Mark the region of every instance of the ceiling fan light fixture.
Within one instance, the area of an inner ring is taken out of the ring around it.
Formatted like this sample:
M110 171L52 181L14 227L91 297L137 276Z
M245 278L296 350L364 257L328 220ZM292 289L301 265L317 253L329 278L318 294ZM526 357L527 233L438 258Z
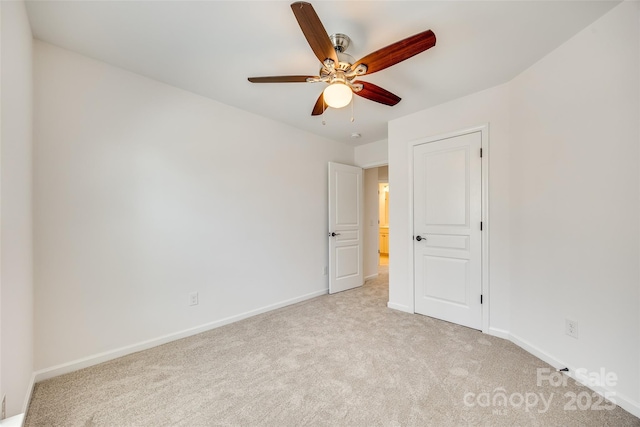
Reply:
M326 87L323 93L324 100L328 106L336 109L345 107L350 103L352 99L353 93L350 87L343 83L338 81L333 83Z
M313 52L322 65L317 76L293 75L262 77L249 77L251 83L282 83L305 82L310 83L325 82L330 84L318 98L310 115L315 116L324 114L327 106L338 109L349 105L352 101L354 92L361 97L384 105L393 106L402 100L399 96L371 83L359 82L357 77L378 72L408 59L435 46L437 37L430 29L396 42L363 57L357 61L346 51L352 41L343 33L328 35L320 19L311 4L306 1L296 1L290 6L302 32ZM354 122L353 107L351 121Z

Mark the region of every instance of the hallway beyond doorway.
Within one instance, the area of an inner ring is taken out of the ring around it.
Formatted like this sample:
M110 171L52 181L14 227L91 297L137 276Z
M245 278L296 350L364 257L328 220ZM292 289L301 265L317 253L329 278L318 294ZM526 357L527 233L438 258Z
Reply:
M379 265L382 266L388 266L389 264L389 255L387 254L380 254L379 259Z

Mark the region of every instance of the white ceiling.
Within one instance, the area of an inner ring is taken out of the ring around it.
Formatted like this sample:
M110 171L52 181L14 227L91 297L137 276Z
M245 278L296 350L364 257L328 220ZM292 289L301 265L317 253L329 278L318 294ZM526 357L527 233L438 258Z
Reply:
M287 1L28 1L27 8L33 33L36 38L247 111L277 120L322 136L354 145L386 139L388 121L508 81L616 5L619 1L313 1L313 6L329 34L342 31L353 40L348 52L357 59L394 42L427 29L432 29L438 38L435 47L402 63L363 78L400 96L403 100L393 108L355 96L354 106L355 122L350 122L351 108L325 112L326 125L322 125L322 118L309 115L325 83L250 84L246 77L277 75L317 75L320 65L305 39ZM351 139L352 132L362 133L362 139Z

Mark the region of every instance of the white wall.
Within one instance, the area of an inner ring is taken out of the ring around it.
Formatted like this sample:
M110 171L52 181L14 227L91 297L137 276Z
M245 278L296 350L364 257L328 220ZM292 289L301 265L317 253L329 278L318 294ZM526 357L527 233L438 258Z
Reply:
M638 198L639 186L639 47L638 2L626 2L617 7L516 78L511 84L511 197L512 301L511 334L571 368L585 368L593 372L603 368L618 374L617 397L640 402L640 330L638 326L640 309L639 230L640 206ZM564 335L565 317L579 322L579 340Z
M353 164L353 148L221 104L38 41L35 46L35 144L34 148L36 369L43 370L104 352L116 356L129 346L246 313L324 293L328 285L322 270L327 263L327 161ZM199 291L200 305L188 306L188 293Z
M33 370L33 342L32 215L31 189L32 119L32 37L23 2L14 1L10 2L2 1L0 5L1 24L1 99L0 170L1 190L0 233L1 237L0 288L1 331L0 336L0 396L6 394L7 415L12 416L22 412L26 397L30 391L29 387Z
M386 165L388 162L388 140L380 140L372 143L356 146L354 150L354 160L356 165L364 168L368 168Z
M492 333L504 336L509 329L509 176L509 133L508 89L505 84L390 122L389 130L390 242L390 306L402 310L412 312L414 308L413 291L413 274L408 263L413 254L409 252L409 243L412 238L412 228L407 211L409 206L409 186L411 178L409 171L409 142L420 138L434 136L490 123L490 147L488 151L490 167L489 186L490 236L490 294L489 303L490 315L489 324Z
M618 385L610 387L620 405L640 417L640 273L639 269L640 247L640 161L639 14L637 1L623 3L507 84L390 122L389 131L389 157L391 205L390 307L413 311L411 272L404 260L409 259L407 240L412 238L407 211L409 204L408 141L489 123L490 127L490 316L490 332L505 336L554 365L597 372L602 368L619 375ZM565 316L579 322L579 340L565 335Z

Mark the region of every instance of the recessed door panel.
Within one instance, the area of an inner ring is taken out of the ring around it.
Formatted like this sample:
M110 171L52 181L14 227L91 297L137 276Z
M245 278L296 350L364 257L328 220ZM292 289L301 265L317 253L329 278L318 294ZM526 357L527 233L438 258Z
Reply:
M344 279L349 277L356 276L360 273L359 246L345 246L336 248L336 279Z
M359 222L359 212L360 208L356 203L354 206L354 201L358 200L360 191L361 171L355 172L339 170L335 172L336 186L336 202L335 206L336 212L336 225L343 226L357 226Z
M433 233L429 234L429 238L426 240L424 245L428 248L437 249L443 249L469 251L469 236L459 235L442 235Z
M335 237L336 242L345 243L353 243L357 244L360 240L360 233L356 230L346 230L342 229Z
M456 148L429 153L425 153L423 161L424 169L424 196L425 214L424 223L438 225L451 225L468 226L468 206L469 180L467 175L469 151L469 147L456 147Z
M446 303L451 303L466 306L469 283L469 261L465 259L460 259L441 257L425 256L423 261L425 286L423 288L425 293L424 297Z

